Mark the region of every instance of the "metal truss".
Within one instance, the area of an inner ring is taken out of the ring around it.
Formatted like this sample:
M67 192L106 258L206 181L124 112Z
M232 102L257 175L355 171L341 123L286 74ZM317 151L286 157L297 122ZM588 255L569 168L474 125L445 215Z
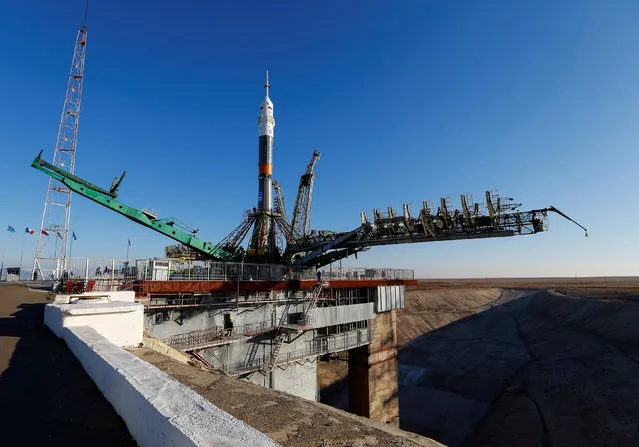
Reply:
M369 221L365 214L361 212L361 226L349 232L314 232L297 240L288 247L289 259L295 258L300 266L312 266L319 267L352 255L374 246L396 244L503 237L532 234L546 231L548 227L547 212L554 212L573 222L586 231L586 229L554 207L521 212L516 209L521 204L513 204L511 198L503 202L493 194L486 192L488 215L483 213L479 204L469 205L469 196L462 196L462 210L452 210L449 200L442 198L437 212L433 215L429 205L425 202L416 217L412 217L408 205L403 205L403 213L398 215L389 207L386 213L379 210L373 210L373 220Z
M48 185L34 259L33 270L38 272L41 278L48 277L51 273L56 278L60 277L67 269L69 240L71 204L72 193L70 189L54 178L50 178ZM59 127L52 165L73 175L74 169L84 70L86 49L87 30L85 25L78 30L62 114ZM43 269L49 274L47 276Z
M309 234L310 228L310 224L312 197L314 181L314 169L316 162L320 159L321 153L315 150L304 174L301 176L296 200L292 217L291 225L294 232L300 235L305 235Z

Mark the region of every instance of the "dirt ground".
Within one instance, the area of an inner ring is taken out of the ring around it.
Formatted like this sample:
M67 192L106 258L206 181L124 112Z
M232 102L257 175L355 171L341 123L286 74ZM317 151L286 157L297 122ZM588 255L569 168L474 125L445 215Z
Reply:
M491 280L422 281L408 290L406 309L398 313L399 370L400 382L400 427L428 436L450 446L536 446L557 445L602 446L639 446L639 324L639 278L587 278L543 279L513 279ZM340 386L346 389L343 378L347 371L340 362L320 363L320 381L329 392ZM344 405L343 398L335 401L335 405Z
M124 423L104 398L64 343L53 335L43 324L43 309L48 297L47 292L33 291L25 287L2 284L0 290L0 424L3 429L0 444L6 446L136 446Z
M152 364L202 395L219 408L244 421L267 435L285 447L364 447L368 446L389 447L437 446L442 445L429 439L399 430L386 425L340 411L330 407L215 373L208 372L179 362L147 348L138 348L129 350L142 359Z

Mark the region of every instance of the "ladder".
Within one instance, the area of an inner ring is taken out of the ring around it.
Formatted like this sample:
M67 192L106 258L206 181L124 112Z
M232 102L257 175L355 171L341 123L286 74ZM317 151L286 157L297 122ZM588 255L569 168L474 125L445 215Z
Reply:
M273 345L272 354L268 362L265 370L270 373L274 367L284 340L285 333L284 332L285 328L284 326L287 320L288 315L288 311L290 304L290 299L286 305L284 311L281 316L277 328L277 332L273 340ZM310 313L317 305L318 299L321 293L323 285L322 283L317 283L308 294L311 295L311 300L308 307L304 312L303 316L308 326L308 321L310 321Z
M310 323L312 310L316 308L323 288L323 283L319 282L310 290L309 294L311 297L311 299L307 309L304 312L303 316L307 327Z
M284 340L284 325L286 324L291 301L288 300L281 315L277 325L277 331L273 341L272 355L271 355L266 366L266 371L271 372L274 366L278 356L280 350Z

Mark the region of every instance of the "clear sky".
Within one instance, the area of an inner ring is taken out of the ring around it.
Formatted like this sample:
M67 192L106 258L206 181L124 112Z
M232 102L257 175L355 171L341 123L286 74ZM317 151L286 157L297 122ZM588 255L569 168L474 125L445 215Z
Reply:
M447 242L373 248L348 264L412 268L422 277L549 276L637 275L639 268L639 234L633 229L639 220L639 125L639 1L588 1L400 1L247 2L171 1L138 2L116 0L90 3L85 77L75 174L106 187L125 168L128 174L120 189L120 200L135 207L152 206L164 217L177 217L199 229L202 238L217 242L241 222L242 213L257 203L257 118L266 67L270 72L275 115L274 178L282 183L289 208L294 204L297 183L315 147L323 153L316 167L312 228L350 230L359 224L359 211L411 203L416 213L423 201L451 195L458 206L461 193L471 193L480 202L487 188L523 202L522 210L554 205L590 229L588 238L571 223L551 214L549 232L531 236L475 241ZM24 236L24 226L39 227L48 177L28 166L41 148L47 161L52 157L77 28L83 23L84 0L14 2L0 0L0 121L2 162L0 166L0 224L5 266L18 262L23 242L26 269L32 262L36 236ZM130 237L132 257L161 256L169 240L76 195L72 204L73 256L123 257ZM16 235L4 231L6 224L16 228Z

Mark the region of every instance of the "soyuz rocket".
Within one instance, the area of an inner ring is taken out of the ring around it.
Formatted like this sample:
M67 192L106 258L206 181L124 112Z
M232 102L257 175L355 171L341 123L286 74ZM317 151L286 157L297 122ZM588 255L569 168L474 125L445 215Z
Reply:
M258 203L257 210L262 211L271 212L273 207L272 190L273 145L275 121L273 111L273 104L269 97L269 88L268 71L266 71L265 93L265 97L263 101L260 105L260 112L258 118L258 139L259 143L258 154L259 163L258 178Z
M253 213L255 220L255 224L248 251L250 257L254 256L272 261L276 260L277 251L275 235L275 225L273 221L273 189L272 184L273 162L273 143L275 122L273 112L273 104L269 97L268 71L266 71L265 97L260 106L260 112L258 118L258 208L254 208Z

